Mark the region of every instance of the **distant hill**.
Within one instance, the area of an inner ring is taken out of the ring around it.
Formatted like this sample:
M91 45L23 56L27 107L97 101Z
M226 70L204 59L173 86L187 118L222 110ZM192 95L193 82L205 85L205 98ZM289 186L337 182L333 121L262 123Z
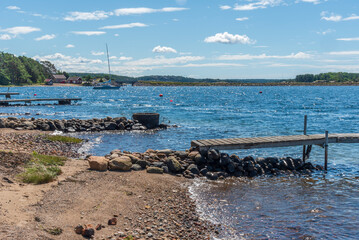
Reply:
M285 81L287 80L273 79L213 79L207 78L201 79L185 77L181 76L161 75L156 75L137 77L130 77L122 76L111 74L111 79L118 82L127 83L133 83L138 81L147 82L170 82L193 83L214 83L218 82L239 83L259 83L278 82ZM70 76L78 76L84 78L88 77L93 78L104 78L109 79L109 75L102 73L69 73Z

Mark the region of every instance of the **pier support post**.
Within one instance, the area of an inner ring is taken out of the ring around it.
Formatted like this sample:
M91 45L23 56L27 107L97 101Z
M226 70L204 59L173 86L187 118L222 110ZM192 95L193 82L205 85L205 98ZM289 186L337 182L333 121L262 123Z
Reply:
M307 135L307 115L305 115L304 118L304 135ZM305 160L306 152L306 147L307 146L303 145L303 162L305 162L306 158Z
M327 171L328 157L328 131L326 131L325 134L325 142L324 146L325 150L325 160L324 167L325 171Z

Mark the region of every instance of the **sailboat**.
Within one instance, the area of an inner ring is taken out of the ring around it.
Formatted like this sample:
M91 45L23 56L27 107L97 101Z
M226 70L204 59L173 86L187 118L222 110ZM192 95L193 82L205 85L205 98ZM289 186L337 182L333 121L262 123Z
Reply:
M120 87L121 86L116 86L112 84L111 83L111 76L110 65L108 49L107 43L106 45L107 56L108 64L109 76L109 80L103 83L98 83L100 84L95 85L93 89L100 89L98 90L105 89L103 90L119 89Z

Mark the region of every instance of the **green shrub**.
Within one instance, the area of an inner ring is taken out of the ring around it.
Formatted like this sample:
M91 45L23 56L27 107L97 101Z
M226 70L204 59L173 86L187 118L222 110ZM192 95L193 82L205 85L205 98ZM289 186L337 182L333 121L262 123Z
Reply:
M55 156L43 155L33 152L33 157L30 161L25 168L24 172L18 175L21 180L26 183L41 184L50 182L54 180L57 176L61 174L61 169L57 166L63 166L67 158L63 157Z
M40 184L47 183L52 181L61 173L61 169L60 168L55 166L47 167L41 164L37 163L33 163L26 167L24 172L19 175L20 178L23 182L28 183Z
M58 141L68 143L81 143L82 141L82 139L66 136L56 135L55 135L46 135L46 137L45 138L51 141Z

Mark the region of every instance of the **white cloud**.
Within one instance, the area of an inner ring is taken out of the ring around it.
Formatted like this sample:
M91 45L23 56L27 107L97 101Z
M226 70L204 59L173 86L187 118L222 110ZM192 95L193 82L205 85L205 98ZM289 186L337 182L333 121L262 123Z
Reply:
M263 9L268 7L272 7L280 5L283 1L281 0L262 0L258 1L258 0L255 2L253 2L243 5L236 4L234 8L232 9L239 11L245 11L250 10Z
M204 59L204 57L198 56L185 56L173 58L168 58L161 56L160 57L152 58L146 58L135 61L133 61L125 63L125 65L130 66L148 66L163 65L180 64L184 64L188 62L199 61Z
M20 8L16 6L7 6L6 8L10 10L20 10Z
M102 20L107 18L111 15L113 15L113 13L111 12L99 11L95 11L93 12L70 12L69 15L64 18L64 20L69 21L79 21L96 20Z
M143 27L147 27L148 25L142 23L138 23L138 22L136 23L123 24L119 25L114 25L101 27L100 29L119 29L126 28Z
M104 62L98 59L91 59L80 57L67 56L63 54L59 53L44 56L40 56L38 55L33 57L33 59L41 61L51 61L56 67L61 69L65 71L87 71L92 72L96 71L100 72L103 71L103 68L98 67L99 64L103 64Z
M223 32L225 33L217 33L217 34L213 36L207 37L204 41L208 43L217 43L234 44L238 43L245 44L251 44L255 43L255 41L250 39L247 35L237 35L239 34L234 35L227 32Z
M307 59L312 57L312 55L306 53L300 52L299 52L295 54L293 53L289 55L282 56L274 55L265 55L267 54L255 55L244 54L238 55L223 55L217 58L220 60L248 60L267 59Z
M132 57L128 57L122 56L118 58L118 60L123 61L128 61L134 59Z
M176 53L178 52L174 49L170 47L164 47L166 46L160 47L162 46L157 46L153 48L152 52L159 53Z
M359 55L359 51L340 51L336 52L329 52L330 55L346 55L344 56L349 55Z
M319 0L300 0L296 1L296 3L303 2L316 4L320 4L322 2Z
M342 41L359 41L359 37L354 37L356 38L339 38L335 40Z
M220 9L224 10L228 10L231 9L231 6L226 5L222 5L221 4Z
M51 34L51 35L48 34L37 38L35 38L36 41L49 40L53 39L57 36L55 34Z
M41 31L41 29L33 27L25 26L20 26L18 27L14 27L0 30L0 32L6 32L6 33L14 35L15 38L17 35L26 34L33 33L31 32Z
M358 16L354 14L350 15L352 16L342 19L345 21L355 20L359 20L359 16Z
M331 21L337 22L344 21L359 20L359 16L352 14L351 16L344 18L340 15L332 13L329 14L329 13L325 11L321 13L321 18L322 20Z
M99 52L91 51L91 54L95 56L100 56L106 54L103 52Z
M243 64L231 63L206 63L200 64L194 63L190 63L182 66L183 67L242 67L247 66Z
M88 35L86 36L101 35L106 34L106 32L100 31L74 31L71 33L78 35Z
M244 21L250 19L247 17L244 17L240 18L236 18L237 21Z
M69 44L64 47L68 48L74 48L75 46L71 44Z
M13 38L8 34L0 34L0 40L10 40Z
M142 7L138 8L125 8L117 9L114 11L115 15L119 16L126 15L134 15L150 13L163 12L170 12L183 11L188 9L186 8L167 7L165 8L159 9L147 8Z
M335 32L335 30L331 29L327 29L329 30L322 31L318 31L317 34L324 35L325 35Z

